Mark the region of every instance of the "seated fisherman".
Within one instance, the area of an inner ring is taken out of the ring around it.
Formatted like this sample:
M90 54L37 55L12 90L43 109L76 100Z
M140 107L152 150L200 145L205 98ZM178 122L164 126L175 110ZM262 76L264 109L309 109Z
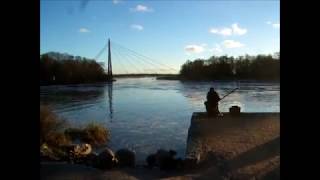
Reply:
M214 89L214 88L211 87L208 93L207 94L207 101L204 103L206 107L207 114L210 116L218 116L220 113L218 107L218 103L220 100L220 98L218 94Z

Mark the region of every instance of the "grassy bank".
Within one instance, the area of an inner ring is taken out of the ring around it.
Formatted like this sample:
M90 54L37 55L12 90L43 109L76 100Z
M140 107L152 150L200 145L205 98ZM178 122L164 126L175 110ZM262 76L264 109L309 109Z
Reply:
M68 125L67 121L57 116L48 106L40 105L40 150L46 158L52 159L61 160L68 158L68 153L65 148L72 145L74 141L79 141L83 143L89 144L94 147L99 147L108 143L110 139L110 134L109 130L100 124L94 123L87 124L84 128L73 128Z

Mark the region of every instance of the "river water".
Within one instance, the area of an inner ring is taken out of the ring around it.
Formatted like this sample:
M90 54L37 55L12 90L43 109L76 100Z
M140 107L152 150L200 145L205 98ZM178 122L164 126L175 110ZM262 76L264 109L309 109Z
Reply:
M129 148L136 152L138 162L143 161L148 154L153 153L160 148L169 149L173 149L178 152L178 156L183 157L185 153L187 135L192 113L198 111L205 111L204 103L207 92L212 85L221 97L234 88L240 88L220 102L219 107L220 111L227 112L229 107L233 105L237 105L241 107L241 111L246 112L280 112L280 84L267 82L245 82L241 81L225 82L186 82L163 80L157 80L151 76L146 78L120 78L111 85L105 84L72 85L50 86L40 86L40 102L51 106L58 115L64 118L73 126L81 127L90 122L96 122L104 124L111 132L111 141L106 145L115 151L121 148Z

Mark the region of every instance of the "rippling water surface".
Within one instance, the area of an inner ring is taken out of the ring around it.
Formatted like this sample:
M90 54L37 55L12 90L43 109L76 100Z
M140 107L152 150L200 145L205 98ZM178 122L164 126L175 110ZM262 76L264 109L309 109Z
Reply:
M226 112L231 105L240 105L243 112L280 112L279 104L280 91L280 87L279 83L256 82L187 82L160 80L149 77L147 78L120 78L111 85L105 84L76 85L60 86L44 86L40 87L40 102L51 105L55 112L66 119L74 126L82 126L89 122L99 122L104 124L110 129L112 137L108 146L115 150L126 147L136 151L138 161L143 161L147 155L154 152L160 148L173 149L177 150L179 156L184 156L188 129L192 113L196 111L205 111L204 103L208 89L213 85L221 97L234 88L239 87L240 89L221 101L219 107L221 112Z

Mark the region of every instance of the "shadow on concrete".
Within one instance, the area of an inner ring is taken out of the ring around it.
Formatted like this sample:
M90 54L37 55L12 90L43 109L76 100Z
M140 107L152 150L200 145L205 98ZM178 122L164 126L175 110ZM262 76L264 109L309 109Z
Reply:
M256 163L263 160L269 159L276 156L280 156L280 136L274 139L267 142L259 146L257 146L237 156L229 161L230 167L230 168L235 169L246 166L252 164Z
M258 179L268 180L275 179L280 179L280 163L272 165L273 167L266 168L264 172L256 172L256 174L250 174L253 172L246 174L240 174L234 173L236 170L247 166L255 166L258 162L268 161L273 158L280 156L280 137L271 140L261 145L255 147L233 158L234 159L226 160L222 154L218 154L214 152L208 152L206 160L201 163L201 167L199 170L199 175L196 179L202 180L203 179L209 179L213 177L216 179L226 178L233 179L249 179L253 177L251 176L259 177Z

